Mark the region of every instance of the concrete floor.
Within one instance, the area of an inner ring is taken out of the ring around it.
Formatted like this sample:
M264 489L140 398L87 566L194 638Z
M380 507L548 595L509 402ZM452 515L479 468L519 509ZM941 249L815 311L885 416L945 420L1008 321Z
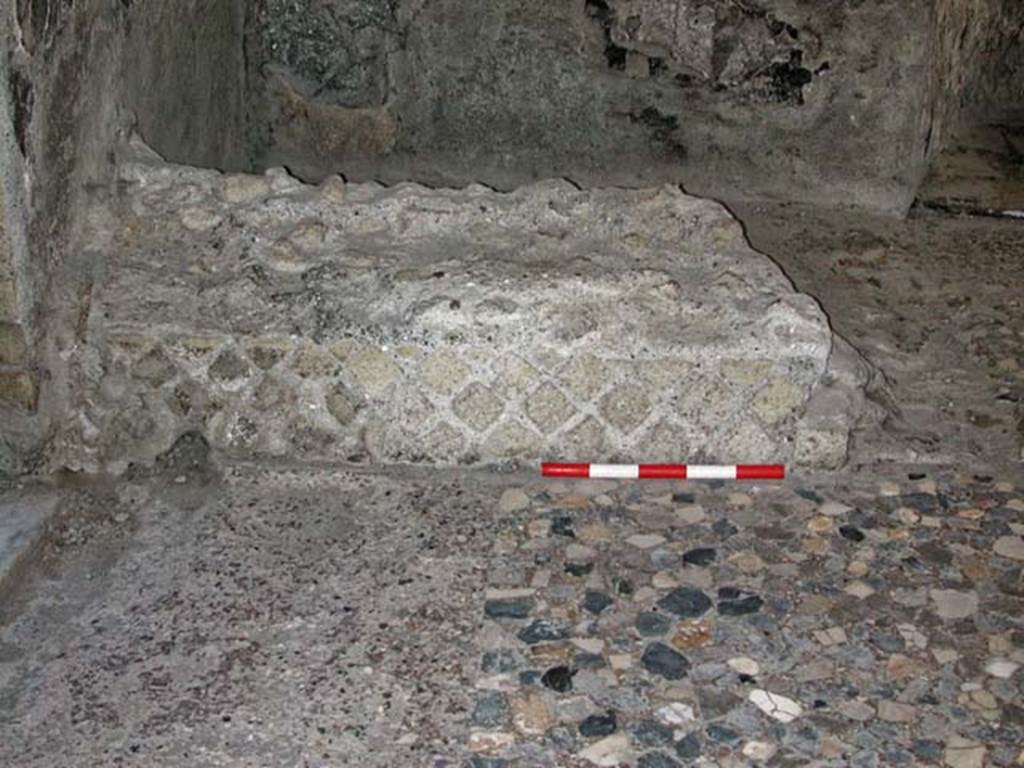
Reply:
M217 465L199 444L184 441L154 469L117 479L66 477L37 492L60 500L0 601L0 765L19 766L618 766L1008 766L1024 764L1024 475L1019 462L1024 320L1019 289L1024 247L1019 223L934 218L901 222L820 215L803 209L737 209L755 246L775 256L799 287L820 299L837 329L885 372L874 395L890 414L884 424L858 436L854 460L842 473L797 476L776 485L566 483L520 474ZM10 488L4 498L26 499L29 489Z

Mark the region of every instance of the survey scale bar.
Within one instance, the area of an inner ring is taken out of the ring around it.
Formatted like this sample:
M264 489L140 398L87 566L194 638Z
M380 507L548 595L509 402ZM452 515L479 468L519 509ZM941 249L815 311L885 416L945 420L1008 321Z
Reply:
M777 480L785 478L785 465L696 465L674 464L616 464L562 463L544 462L542 466L542 474L546 477L585 479L662 479L689 480Z

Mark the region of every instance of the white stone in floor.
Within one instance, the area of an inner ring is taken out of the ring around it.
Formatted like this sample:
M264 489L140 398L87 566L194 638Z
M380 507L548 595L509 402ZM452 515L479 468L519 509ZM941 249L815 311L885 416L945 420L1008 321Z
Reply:
M756 688L749 696L749 700L763 712L771 717L784 723L790 722L801 716L803 712L801 705L797 702L784 696Z

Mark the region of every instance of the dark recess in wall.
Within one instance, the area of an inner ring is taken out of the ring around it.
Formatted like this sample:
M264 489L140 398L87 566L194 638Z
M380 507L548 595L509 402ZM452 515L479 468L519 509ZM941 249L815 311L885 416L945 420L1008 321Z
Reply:
M803 58L803 52L799 49L793 49L790 53L790 60L782 63L774 62L769 66L769 92L774 100L781 102L790 102L800 105L804 104L803 88L812 82L814 76L810 70L802 66Z
M22 34L22 41L28 53L33 56L40 48L49 47L60 28L67 11L73 7L73 0L18 0L17 11L19 24Z
M605 38L604 54L609 68L618 71L625 71L628 51L614 42L612 38L612 26L614 18L614 13L605 0L586 0L585 8L588 16L599 25Z
M675 137L674 133L679 127L679 121L676 116L664 113L653 107L648 107L637 113L630 113L629 118L631 122L651 128L654 138L668 148L670 152L680 159L686 159L688 152L686 146Z
M805 49L790 45L801 39L801 29L754 4L723 4L716 7L716 16L707 41L711 51L708 71L694 72L687 63L672 56L654 56L648 46L625 47L616 40L635 33L639 24L637 17L619 18L616 8L606 0L585 0L585 15L599 27L604 40L604 55L608 69L626 74L630 53L647 58L647 75L653 79L666 81L683 88L690 88L701 81L715 92L749 98L754 101L802 106L805 102L803 89L813 82L815 75L828 70L828 65L821 65L814 71L804 66Z
M9 85L11 101L13 108L13 127L18 146L23 157L28 157L30 136L29 131L34 101L34 93L31 81L21 72L17 69L12 68L9 77Z
M382 105L387 100L390 86L388 56L399 47L400 36L396 14L399 0L355 0L309 3L302 14L295 14L291 0L259 0L249 4L247 12L258 30L260 69L266 74L272 71L285 76L290 86L303 97L336 106L356 108Z

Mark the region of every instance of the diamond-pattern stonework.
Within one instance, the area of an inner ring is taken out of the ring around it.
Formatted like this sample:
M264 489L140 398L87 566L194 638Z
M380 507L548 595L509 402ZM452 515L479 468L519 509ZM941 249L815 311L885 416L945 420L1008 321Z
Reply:
M252 395L252 403L256 411L269 412L284 410L292 410L298 401L296 388L292 386L288 380L272 373L264 377L254 389Z
M5 278L0 269L0 321L14 321L17 317L16 290L14 280ZM2 254L0 254L0 263L2 263Z
M572 460L587 461L600 461L606 451L606 428L595 417L587 417L584 421L570 430L561 441L565 446L566 456Z
M602 398L601 407L601 413L609 422L622 432L628 435L637 429L650 414L652 406L645 389L637 384L624 384L618 386Z
M508 397L524 394L536 385L540 380L540 375L535 367L517 355L512 354L504 357L493 365L493 370L496 376L495 385L500 391L506 392Z
M0 370L0 404L11 405L26 410L34 410L36 406L37 392L35 381L28 372L13 370Z
M247 353L256 366L263 370L270 370L285 357L292 347L286 337L281 339L267 339L259 340L247 346Z
M444 350L433 353L423 364L422 373L423 380L430 389L441 394L451 394L459 390L469 373L469 369L456 355L449 351Z
M0 321L0 365L16 365L25 364L27 357L27 348L24 330L18 323ZM2 215L2 209L0 209L0 215Z
M530 419L542 433L547 434L555 431L575 415L575 409L567 398L553 385L548 382L540 387L529 397L526 407L527 413Z
M123 194L97 221L96 249L117 238L103 291L93 297L87 337L68 355L68 385L81 391L82 412L61 437L52 461L96 471L128 459L145 464L169 449L176 435L198 429L217 446L239 446L299 460L392 460L452 464L567 457L591 460L686 459L683 449L754 455L773 445L773 460L815 462L818 452L833 462L859 412L866 372L831 352L837 344L817 303L795 291L774 263L746 246L726 209L673 188L580 190L565 182L543 182L507 194L476 187L460 190L346 184L338 178L322 188L307 187L279 169L255 179L164 164L149 154L120 165ZM155 347L165 350L162 364L132 373L130 364ZM121 371L119 389L99 385L102 370ZM812 435L819 451L801 449L795 435ZM272 245L289 245L290 258L274 257ZM217 328L215 346L196 347ZM187 208L193 227L182 228L180 214ZM738 428L755 418L760 430ZM818 400L841 406L810 408Z
M770 380L767 386L756 394L753 400L753 409L766 424L773 424L796 413L798 409L804 400L804 393L800 388L785 380L775 378Z
M333 376L341 367L337 358L327 350L315 345L305 345L295 353L290 362L290 366L295 373L304 378L324 378Z
M400 428L409 433L422 433L426 431L426 425L432 423L438 409L422 391L403 388L391 394L389 400L402 415L400 421L391 425Z
M691 446L690 441L679 427L667 421L662 421L649 430L642 441L643 451L636 457L638 462L683 463L689 460L691 453Z
M389 386L397 380L401 374L401 369L386 352L371 348L363 348L355 351L347 357L346 364L356 382L372 397L380 396L386 392Z
M423 447L429 456L437 457L438 463L449 464L456 464L459 456L464 453L466 442L461 433L452 426L443 424L431 431L423 441Z
M252 371L245 359L240 356L236 350L229 348L220 352L208 370L210 377L224 385L240 380L250 375Z
M503 404L488 387L475 382L453 400L452 409L455 415L478 432L483 432L499 418L503 409Z
M771 361L763 360L727 360L722 363L720 368L722 377L728 382L741 387L755 387L766 382L771 373L772 367Z
M716 376L703 376L695 374L686 381L678 398L677 415L695 432L703 431L716 432L728 426L745 404L745 399L739 390L728 384Z
M520 458L539 454L542 442L540 435L533 431L523 424L513 421L505 421L497 426L490 434L485 444L488 453L503 458Z
M582 399L592 399L608 386L609 380L610 367L595 356L586 353L569 362L560 372L561 381L568 389Z
M775 458L780 452L780 448L754 420L743 420L723 439L724 450L720 456L714 457L715 461L753 464L762 463L774 463Z
M161 347L156 347L145 355L133 365L132 372L134 376L147 382L153 386L158 388L175 376L177 372L175 365Z
M329 392L325 400L328 411L342 426L347 426L353 422L362 403L344 386L339 385Z
M685 382L691 374L693 366L688 362L677 359L667 360L645 360L636 362L635 367L638 372L662 396L680 391Z

